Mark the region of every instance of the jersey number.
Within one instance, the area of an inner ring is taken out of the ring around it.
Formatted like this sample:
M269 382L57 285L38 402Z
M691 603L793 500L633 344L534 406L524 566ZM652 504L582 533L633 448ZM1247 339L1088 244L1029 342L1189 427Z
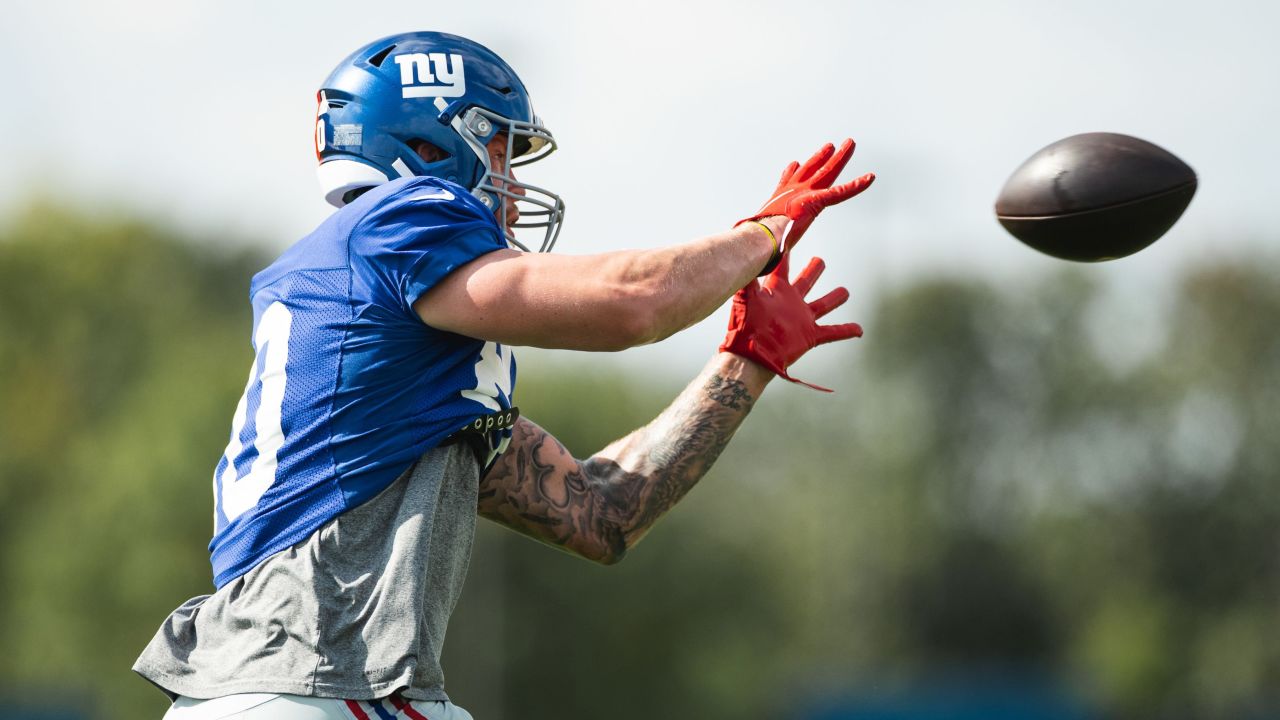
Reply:
M215 477L216 500L221 513L229 523L254 506L275 480L278 453L284 442L281 417L287 379L286 373L292 317L288 309L280 302L273 302L263 314L254 339L256 354L244 393L238 403L233 420L230 439L219 467L220 477ZM250 406L257 404L250 437L242 439ZM240 477L236 462L246 462L251 456L253 460L246 473Z

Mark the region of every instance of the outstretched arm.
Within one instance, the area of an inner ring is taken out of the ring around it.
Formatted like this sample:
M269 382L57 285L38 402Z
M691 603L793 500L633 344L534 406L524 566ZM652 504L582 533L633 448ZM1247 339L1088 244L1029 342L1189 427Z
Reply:
M736 431L773 375L760 365L723 351L710 361L700 375L653 421L583 461L576 460L552 435L523 417L517 423L510 446L480 483L479 514L531 537L601 563L616 563L652 526L704 476Z
M803 165L792 163L784 172L774 194L759 211L729 231L686 243L649 250L630 250L579 256L522 253L511 250L494 250L456 269L414 303L414 310L424 322L438 329L510 345L583 350L617 350L658 341L703 319L740 288L778 260L782 250L791 248L822 209L849 199L868 187L875 177L869 174L845 185L832 185L854 151L850 140L837 149L827 144ZM649 220L656 230L661 230L661 220Z
M658 341L706 317L761 270L774 252L774 244L761 226L751 223L692 242L649 250L627 250L587 255L567 255L499 250L488 253L453 271L415 303L414 308L423 321L435 328L510 345L593 351L614 351ZM781 236L786 217L764 218L776 236Z

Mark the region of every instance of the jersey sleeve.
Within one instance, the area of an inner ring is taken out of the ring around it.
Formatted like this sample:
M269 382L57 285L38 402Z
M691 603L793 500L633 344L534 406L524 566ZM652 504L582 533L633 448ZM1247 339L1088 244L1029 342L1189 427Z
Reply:
M484 254L507 247L492 214L470 196L460 197L449 189L429 186L420 186L390 197L369 212L354 228L350 240L352 268L364 270L364 275L382 292L389 293L406 308L457 268Z

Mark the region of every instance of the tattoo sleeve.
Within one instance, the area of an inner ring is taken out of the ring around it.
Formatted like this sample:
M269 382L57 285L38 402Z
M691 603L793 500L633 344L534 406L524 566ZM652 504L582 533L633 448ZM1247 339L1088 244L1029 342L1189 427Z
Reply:
M643 535L705 475L747 415L772 374L748 361L722 352L656 419L585 460L579 462L552 435L523 417L516 425L509 448L480 483L479 514L539 540L601 563L617 562Z

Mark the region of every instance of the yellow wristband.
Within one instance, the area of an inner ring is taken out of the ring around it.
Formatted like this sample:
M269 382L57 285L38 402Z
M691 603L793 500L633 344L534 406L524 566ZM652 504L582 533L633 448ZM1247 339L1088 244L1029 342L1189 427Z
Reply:
M753 220L753 222L761 227L766 233L772 242L774 247L773 252L770 259L759 275L764 275L770 273L777 265L781 258L781 248L780 244L772 230L765 224L757 220Z

